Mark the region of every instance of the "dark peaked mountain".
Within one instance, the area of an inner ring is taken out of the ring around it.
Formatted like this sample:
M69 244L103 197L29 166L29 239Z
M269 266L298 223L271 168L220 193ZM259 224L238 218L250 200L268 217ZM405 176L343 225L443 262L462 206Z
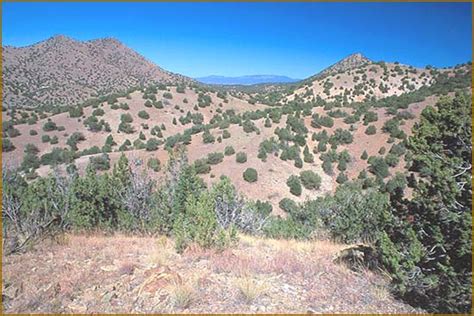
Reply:
M40 105L69 105L83 101L90 97L103 94L122 91L132 86L156 82L190 81L192 79L166 71L115 39L108 38L86 41L79 41L65 36L59 35L33 45L22 47L3 46L3 106L10 107L22 106L27 107L32 107Z

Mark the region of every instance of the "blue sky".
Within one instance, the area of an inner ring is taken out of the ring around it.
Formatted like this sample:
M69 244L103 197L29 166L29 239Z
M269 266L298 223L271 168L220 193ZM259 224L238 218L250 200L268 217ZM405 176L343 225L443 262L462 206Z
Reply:
M167 70L195 77L214 74L232 76L256 74L277 74L304 79L353 52L360 52L374 60L396 61L417 66L433 65L439 67L449 66L472 60L472 36L471 3L114 3L3 3L2 30L3 45L26 46L60 33L83 41L103 37L115 37Z

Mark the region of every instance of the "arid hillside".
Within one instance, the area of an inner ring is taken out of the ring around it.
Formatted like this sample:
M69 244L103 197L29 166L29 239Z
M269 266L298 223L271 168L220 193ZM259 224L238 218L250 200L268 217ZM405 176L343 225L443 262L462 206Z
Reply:
M469 309L471 270L466 263L471 254L470 237L471 155L472 63L441 69L430 67L418 68L393 62L374 62L357 53L298 83L226 87L200 84L186 77L167 72L113 38L82 42L58 35L29 47L3 47L4 99L2 109L3 225L3 308L10 313L54 312L61 313L251 312L260 313L402 313ZM441 304L459 296L455 308L444 310ZM439 282L448 270L456 280ZM441 287L452 293L443 302L440 293Z
M286 102L285 106L272 106L252 101L246 93L225 93L202 87L181 85L154 87L139 89L122 96L83 107L70 107L67 112L52 115L45 112L21 110L3 112L5 142L11 146L4 149L4 165L11 167L23 167L31 173L31 177L48 175L53 165L73 162L82 173L93 157L106 159L112 166L123 152L137 164L146 167L150 161L158 159L160 166L164 166L168 158L167 150L179 142L186 145L190 162L198 162L200 174L208 184L214 183L222 175L229 176L239 192L249 198L270 202L276 214L283 214L279 204L285 197L300 202L334 191L338 184L358 177L371 168L370 157L383 156L391 176L404 170L404 150L403 140L410 132L422 110L427 106L435 104L440 97L429 91L421 99L413 92L411 97L395 99L387 104L352 102L347 104L327 95L316 101L303 97ZM290 177L299 175L304 171L311 171L320 177L318 186L291 193L288 182ZM348 86L341 78L352 78L358 70L349 70L333 77L334 85L330 91L344 91ZM469 68L465 66L443 71L447 79L469 74ZM258 180L252 183L244 179L243 174L248 167L258 171ZM373 67L381 71L381 65L371 65L361 69L370 73ZM161 167L149 173L158 180L161 175ZM417 83L425 87L436 79L426 79ZM361 91L369 90L370 78L361 78L366 85ZM393 80L402 80L402 75L396 75ZM315 88L316 96L325 96ZM319 82L315 81L314 86L319 87Z
M354 102L358 102L374 98L378 99L394 95L400 95L404 93L416 90L423 86L431 85L434 81L434 75L427 70L392 63L372 64L373 63L362 66L341 72L330 73L323 77L319 77L315 80L296 90L288 99L300 98L307 100L318 97L330 101L334 101L339 100L347 103Z
M87 41L79 41L60 35L26 47L15 47L7 46L2 48L3 60L3 107L34 107L42 105L73 105L92 97L122 91L134 86L159 82L191 81L190 79L164 70L115 39L109 38Z
M36 249L27 253L7 257L3 264L3 301L5 312L18 313L51 312L63 313L236 313L245 311L255 313L404 313L423 312L395 300L389 292L387 279L367 270L357 274L343 264L336 264L332 261L345 246L326 241L310 242L281 241L247 236L241 236L237 245L222 252L202 248L194 245L181 255L173 249L173 241L165 237L89 236L66 235L58 244L48 241Z

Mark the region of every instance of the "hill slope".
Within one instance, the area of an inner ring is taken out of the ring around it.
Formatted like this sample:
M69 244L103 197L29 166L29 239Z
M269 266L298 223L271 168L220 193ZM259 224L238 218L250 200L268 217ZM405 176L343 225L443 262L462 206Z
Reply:
M395 300L388 291L387 281L380 276L368 271L363 274L356 274L343 265L335 264L332 259L346 246L325 242L306 242L282 241L242 236L238 245L223 252L218 252L195 247L183 254L176 253L173 248L173 240L153 237L99 236L82 236L68 235L64 244L41 245L35 252L7 257L4 263L4 307L7 312L16 313L49 312L62 313L127 312L142 313L238 313L243 311L265 313L324 313L339 312L354 313L369 312L404 313L423 312ZM23 288L22 283L31 285Z
M125 90L133 86L155 82L191 81L183 76L174 74L164 70L115 39L109 38L86 41L79 41L60 35L26 47L14 47L8 46L3 48L3 74L4 86L3 90L4 106L9 107L33 107L41 105L69 105L77 103L91 97Z
M144 167L153 158L158 158L164 167L168 159L167 149L181 143L186 145L190 162L199 161L201 168L200 176L209 184L216 182L222 174L230 177L238 191L250 199L268 201L273 207L274 213L284 215L279 203L285 198L300 202L333 192L344 178L355 179L371 165L366 158L386 155L393 148L401 155L404 140L426 106L435 104L439 98L437 89L423 92L423 97L416 96L418 91L445 80L470 79L471 67L466 65L448 69L419 69L394 63L367 63L363 57L354 55L334 68L339 70L304 84L293 90L279 95L271 92L261 93L261 99L242 90L215 90L211 87L189 84L169 84L129 90L118 98L103 98L84 107L74 106L61 109L62 113L24 110L3 111L4 163L10 167L21 167L30 177L47 175L55 163L70 163L63 155L71 155L80 172L84 172L91 159L106 152L111 164L115 163L123 151L131 161L139 161ZM304 188L298 195L291 193L287 180L304 171L313 171L321 177L317 190ZM404 171L405 164L403 158L390 155L390 175ZM242 176L246 168L255 168L258 172L258 181L249 184ZM172 80L174 76L155 67L155 75L159 73ZM163 171L149 171L152 178L161 179ZM238 162L235 155L240 152L247 154L244 162ZM397 98L376 104L376 101L390 96ZM115 41L118 56L123 46ZM103 40L108 47L113 40ZM61 42L70 42L65 38L57 38ZM28 154L32 144L36 149ZM277 102L267 102L271 98Z
M334 64L325 69L318 74L319 75L325 75L337 72L343 72L363 65L369 63L373 62L372 61L360 53L355 53L346 57Z

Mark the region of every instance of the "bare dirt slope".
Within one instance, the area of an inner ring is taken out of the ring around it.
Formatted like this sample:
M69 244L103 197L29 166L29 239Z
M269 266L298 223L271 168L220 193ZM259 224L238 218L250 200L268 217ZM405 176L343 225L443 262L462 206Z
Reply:
M252 105L241 99L228 95L226 103L214 93L208 93L211 97L212 103L209 107L195 109L198 97L197 91L187 88L184 93L177 93L174 87L168 87L173 96L171 100L163 98L164 91L158 91L157 99L164 101L164 109L145 107L142 91L131 92L130 99L119 98L117 103L128 103L129 110L111 109L111 105L105 102L98 108L104 109L104 115L99 117L110 124L111 132L93 132L86 129L83 122L95 109L90 107L84 108L83 118L71 118L67 112L41 119L34 125L23 124L15 125L22 135L10 139L17 149L3 154L5 165L18 166L23 161L25 145L35 144L39 150L38 156L48 153L54 148L68 148L67 138L75 132L81 132L87 139L78 144L79 151L96 146L100 148L104 145L107 137L111 135L117 144L113 148L114 152L109 153L111 164L115 163L122 153L117 150L127 139L132 143L139 138L139 133L143 133L146 139L152 138L151 129L157 125L165 124L166 130L162 131L163 139L182 132L193 124L182 125L177 119L177 125L173 124L173 120L185 115L188 111L192 113L202 113L205 123L209 123L218 110L233 110L237 113L267 108L261 104ZM314 163L304 163L301 169L294 166L293 161L283 161L278 156L270 155L263 161L257 157L260 143L271 137L277 137L274 132L277 127L285 128L287 115L284 115L278 124L273 123L271 127L264 127L264 119L254 121L260 132L244 133L242 126L231 125L226 129L232 137L226 139L222 137L224 129L211 129L211 134L216 138L221 137L222 141L207 144L203 143L203 132L192 136L192 141L187 147L190 162L207 157L208 153L219 152L223 153L227 146L232 146L236 152L245 152L248 156L246 163L237 163L235 154L225 157L221 163L211 166L211 173L201 175L209 185L217 181L221 175L229 176L239 192L248 198L271 202L275 214L284 215L278 204L284 198L290 198L297 202L302 202L334 191L337 186L336 179L338 172L334 164L334 174L330 175L323 172L319 153L314 154ZM370 156L376 156L382 146L388 151L393 144L388 143L389 135L382 132L382 125L393 116L386 115L386 108L374 109L378 116L378 120L370 124L377 128L377 134L367 135L364 131L368 128L360 122L353 124L354 128L352 132L354 139L351 144L338 146L338 152L347 149L352 157L346 173L350 179L357 178L358 174L368 166L366 160L361 159L361 154L365 149ZM303 189L301 196L293 196L285 182L292 175L296 175L305 170L311 170L320 175L322 180L320 189L316 190ZM311 152L319 143L312 140L311 135L326 130L330 136L338 129L347 130L351 124L343 123L344 118L334 118L334 127L312 128L310 115L303 119L308 131L307 143ZM150 151L133 149L125 152L130 161L142 161L143 167L150 158L158 158L163 166L169 158L167 152L162 144L157 151ZM406 110L415 117L400 127L405 133L410 134L411 128L423 109L428 105L434 105L438 98L432 97L420 103L411 105ZM133 118L132 126L136 131L131 134L120 133L118 130L121 114L130 114ZM242 176L243 172L249 167L257 169L260 178L254 183L247 183ZM49 119L66 129L63 131L43 132L42 127ZM85 170L91 155L87 155L76 159L75 163L81 173ZM45 143L41 141L42 135L58 136L58 144ZM42 166L36 172L43 177L51 171L50 166ZM329 112L320 107L315 107L312 112L325 116ZM163 172L147 171L158 180L163 176ZM145 111L150 115L150 119L143 119L138 116L139 111ZM403 169L401 163L396 167L391 169L392 174ZM355 109L345 108L347 114L352 114ZM38 131L38 135L30 135L30 130ZM143 124L148 124L148 129L143 128Z
M325 241L307 242L281 241L242 236L236 246L223 252L204 250L196 246L191 247L183 254L177 254L173 249L173 241L163 238L112 236L87 236L67 235L59 244L47 241L35 249L23 254L8 256L3 261L3 302L6 313L39 313L43 312L68 313L227 313L250 312L283 313L406 313L421 312L393 299L389 293L386 279L368 271L356 273L344 266L333 262L334 257L344 246Z

